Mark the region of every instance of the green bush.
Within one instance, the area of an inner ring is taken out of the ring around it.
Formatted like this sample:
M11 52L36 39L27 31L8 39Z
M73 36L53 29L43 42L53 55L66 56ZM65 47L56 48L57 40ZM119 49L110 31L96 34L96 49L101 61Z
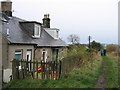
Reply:
M109 44L111 45L107 45L106 48L107 52L117 52L118 50L118 46L114 44Z

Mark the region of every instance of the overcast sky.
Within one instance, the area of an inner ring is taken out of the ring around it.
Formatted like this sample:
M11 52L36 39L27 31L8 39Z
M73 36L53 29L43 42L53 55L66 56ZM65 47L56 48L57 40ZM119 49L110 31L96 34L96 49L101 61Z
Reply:
M94 40L98 42L110 44L111 43L118 43L118 1L120 0L12 0L13 4L13 11L14 9L13 15L24 19L33 21L37 21L42 23L42 21L44 14L48 13L50 14L51 22L51 28L59 28L60 30L60 37L67 42L67 37L71 34L75 34L79 36L80 38L80 43L88 43L88 37L89 35L92 36L92 40Z

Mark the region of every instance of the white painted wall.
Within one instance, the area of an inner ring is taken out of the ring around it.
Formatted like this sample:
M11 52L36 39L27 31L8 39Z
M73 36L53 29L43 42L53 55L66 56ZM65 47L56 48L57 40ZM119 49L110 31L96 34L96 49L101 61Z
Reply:
M58 34L59 30L57 29L45 29L48 34L50 35L55 39L59 39L59 32Z
M4 77L3 75L3 80L6 84L7 83L10 81L10 77L12 74L12 69L4 69L4 75L3 73Z

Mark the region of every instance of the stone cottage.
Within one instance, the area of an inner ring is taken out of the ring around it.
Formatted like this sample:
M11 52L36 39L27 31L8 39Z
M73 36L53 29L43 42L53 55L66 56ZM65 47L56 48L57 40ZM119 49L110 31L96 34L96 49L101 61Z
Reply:
M7 76L5 76L5 81L8 81L9 77L11 74L11 69L12 67L11 62L14 58L15 59L19 60L24 59L28 61L32 60L45 61L45 62L49 60L55 60L57 61L63 58L66 51L66 48L65 48L67 45L64 41L59 38L59 29L55 28L50 28L50 21L49 14L45 14L43 19L43 23L38 22L34 21L30 21L24 20L20 18L16 17L12 15L12 2L9 0L4 0L6 1L1 1L1 10L0 15L2 15L2 17L0 17L0 19L2 22L2 58L4 73L7 73Z

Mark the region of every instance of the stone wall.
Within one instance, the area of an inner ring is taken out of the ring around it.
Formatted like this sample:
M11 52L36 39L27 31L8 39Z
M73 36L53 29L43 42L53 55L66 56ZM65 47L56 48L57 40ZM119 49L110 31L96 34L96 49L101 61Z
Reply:
M54 48L48 47L46 48L37 48L35 51L35 60L41 61L42 59L43 61L43 51L47 52L46 53L46 57L45 57L47 61L51 60L55 60L56 56L56 52L55 50L53 54L53 49L56 49L54 50L59 49L58 52L58 58L60 61L63 57L64 58L65 55L67 51L67 49L62 47L60 48Z
M8 68L8 43L7 39L3 36L2 37L2 64L4 69Z

